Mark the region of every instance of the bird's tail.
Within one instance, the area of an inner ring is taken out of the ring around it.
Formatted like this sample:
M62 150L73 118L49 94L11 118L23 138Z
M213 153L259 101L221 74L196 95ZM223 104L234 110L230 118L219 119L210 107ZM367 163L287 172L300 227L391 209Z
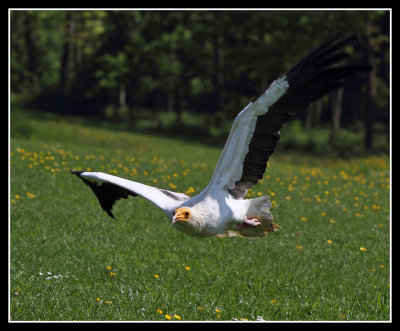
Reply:
M249 238L253 238L260 237L264 236L267 232L274 232L280 229L280 226L272 222L273 217L269 210L272 204L269 196L264 196L253 199L250 199L250 205L245 216L250 219L255 218L262 224L254 227L251 226L242 228L235 230L230 230L226 233L217 236L220 237L218 238L237 236Z

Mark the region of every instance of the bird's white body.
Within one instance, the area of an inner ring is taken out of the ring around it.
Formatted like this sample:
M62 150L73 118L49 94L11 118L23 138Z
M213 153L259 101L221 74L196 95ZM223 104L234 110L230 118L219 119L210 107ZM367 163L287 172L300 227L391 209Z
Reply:
M274 81L261 96L242 110L235 119L230 133L209 183L198 195L191 197L187 195L153 187L104 173L71 171L88 185L96 195L102 208L112 217L111 208L117 199L126 198L130 195L144 197L163 210L173 226L189 235L202 237L213 236L222 237L231 236L258 237L281 228L272 222L272 216L270 212L271 203L267 195L254 199L243 199L248 189L262 178L267 165L268 158L273 152L279 139L279 130L295 113L307 107L309 103L321 97L330 91L344 84L346 78L361 71L371 70L370 66L356 66L330 67L349 56L345 53L334 53L339 49L355 41L354 35L342 41L338 36L322 45L306 57L284 75Z
M181 223L173 223L181 231L194 236L202 237L213 236L221 237L233 236L256 237L262 236L268 231L273 231L279 228L272 221L272 215L268 212L271 204L268 196L260 197L255 199L237 200L228 196L222 199L219 196L218 200L211 195L201 194L184 203L181 207L188 207L192 210L194 215L189 224ZM256 217L262 224L256 227L252 226L239 226L239 224L245 224L246 219Z
M167 195L157 188L112 175L100 172L82 172L78 175L99 187L106 183L111 183L128 190L132 191L148 200L164 211L171 223L175 210L184 207L190 208L193 213L193 217L189 223L182 223L176 222L172 225L184 233L194 236L201 237L216 236L220 237L231 236L246 236L250 237L259 236L265 234L266 227L270 228L272 223L272 215L268 212L271 205L268 196L261 197L254 199L237 200L224 190L207 186L204 190L197 195L191 198L181 193L176 193L169 191ZM258 214L260 219L269 224L261 227L255 227L241 228L236 225L245 221L246 217L255 216ZM181 200L172 198L169 194L173 194L183 199Z

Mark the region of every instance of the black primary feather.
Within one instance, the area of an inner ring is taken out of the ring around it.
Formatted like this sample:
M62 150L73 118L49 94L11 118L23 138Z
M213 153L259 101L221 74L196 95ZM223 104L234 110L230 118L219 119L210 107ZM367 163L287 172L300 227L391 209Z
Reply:
M113 206L116 201L122 198L127 199L129 195L136 197L136 194L118 186L110 183L100 183L92 182L80 176L82 173L82 171L71 171L71 173L77 175L85 184L89 186L96 196L103 210L107 212L110 217L115 218L111 211Z
M373 70L370 65L362 65L347 64L340 66L336 65L351 56L345 52L336 52L348 45L353 45L360 40L356 34L348 37L339 34L327 41L312 52L284 74L289 85L286 93L271 106L266 114L258 117L254 133L249 145L249 150L244 161L241 179L235 183L235 187L228 191L236 198L243 198L247 190L263 178L269 157L274 151L280 137L279 131L285 123L291 119L294 114L308 107L310 103L322 97L331 91L341 87L347 79L359 73Z

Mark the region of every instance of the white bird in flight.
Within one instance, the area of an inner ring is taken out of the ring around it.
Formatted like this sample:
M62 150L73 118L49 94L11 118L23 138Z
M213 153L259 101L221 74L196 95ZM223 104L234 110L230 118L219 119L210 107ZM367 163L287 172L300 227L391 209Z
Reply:
M295 114L304 109L312 102L343 85L347 79L360 72L372 70L371 66L355 64L336 65L350 55L340 50L349 45L354 44L358 39L357 35L346 37L338 35L321 45L284 74L274 81L264 93L254 101L249 103L236 117L209 184L197 196L189 197L188 195L154 187L100 172L70 171L86 183L95 194L101 206L110 217L114 217L111 210L116 200L139 195L145 198L161 209L175 228L189 235L200 237L216 236L220 237L238 236L250 238L260 237L281 227L274 223L270 211L271 203L268 195L252 199L243 199L248 189L261 180L266 169L269 156L273 153L280 137L280 129Z

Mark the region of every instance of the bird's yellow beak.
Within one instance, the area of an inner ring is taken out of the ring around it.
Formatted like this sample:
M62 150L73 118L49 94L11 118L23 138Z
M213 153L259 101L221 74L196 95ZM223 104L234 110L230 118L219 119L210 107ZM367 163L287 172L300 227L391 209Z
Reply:
M177 210L176 208L174 215L172 219L172 224L176 222L190 222L191 215L191 211L187 208L178 208Z

